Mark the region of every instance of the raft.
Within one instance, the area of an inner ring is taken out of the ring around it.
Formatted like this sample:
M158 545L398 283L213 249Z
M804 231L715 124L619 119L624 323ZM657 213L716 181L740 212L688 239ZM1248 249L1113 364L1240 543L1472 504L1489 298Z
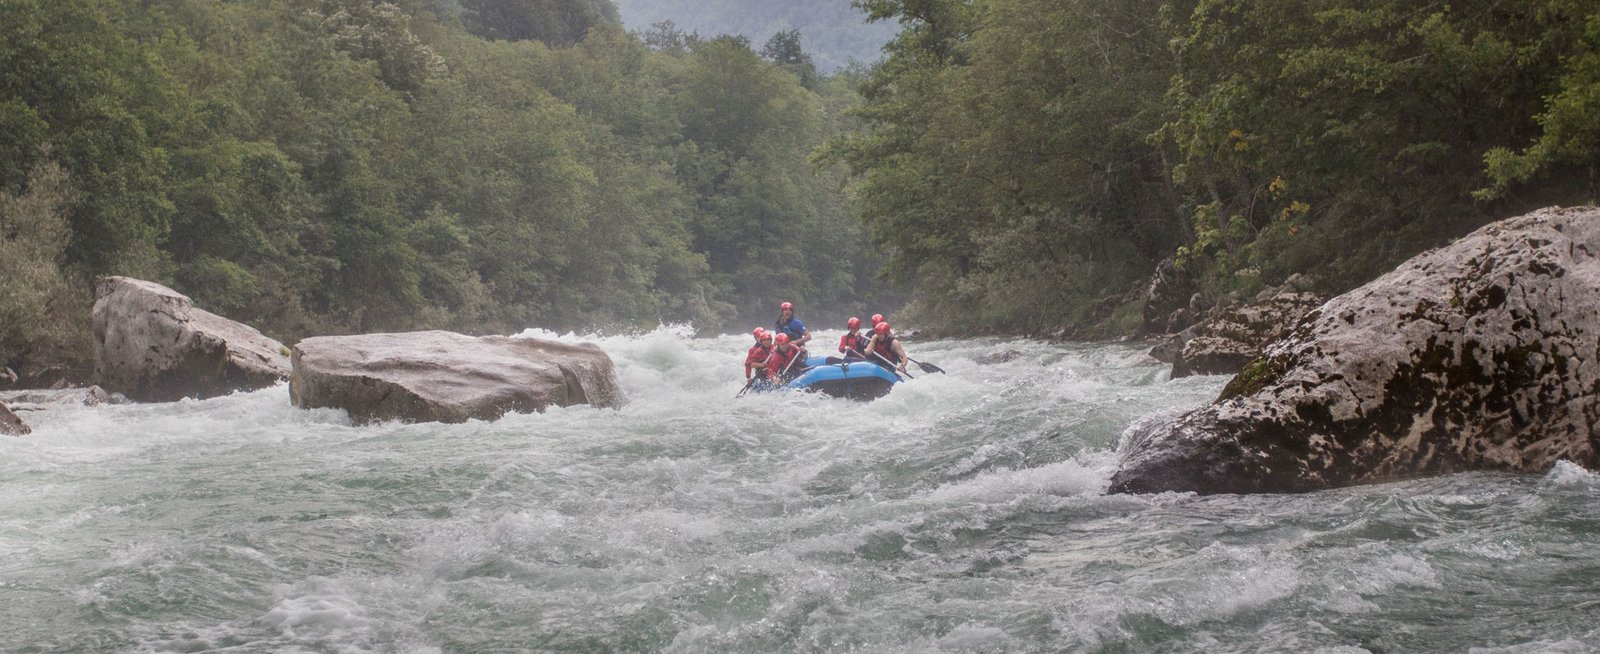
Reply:
M864 401L873 400L887 395L900 378L896 373L866 360L816 356L806 359L808 369L776 390L796 390L821 393L829 396Z

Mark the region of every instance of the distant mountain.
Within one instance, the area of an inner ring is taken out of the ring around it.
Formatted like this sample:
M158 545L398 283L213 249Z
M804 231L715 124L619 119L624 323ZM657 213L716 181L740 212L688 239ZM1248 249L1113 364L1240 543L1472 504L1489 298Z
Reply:
M745 35L758 50L774 33L796 29L801 32L803 46L821 72L828 73L844 67L853 59L869 65L882 57L881 48L897 31L899 25L892 21L867 24L864 13L851 6L850 0L615 0L624 24L631 30L647 30L655 23L670 21L680 30L696 32L707 37L722 34Z

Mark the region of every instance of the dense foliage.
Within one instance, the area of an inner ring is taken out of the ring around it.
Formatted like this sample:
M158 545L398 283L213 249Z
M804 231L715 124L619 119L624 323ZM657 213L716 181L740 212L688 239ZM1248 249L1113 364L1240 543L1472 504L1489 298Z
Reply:
M1171 256L1214 297L1242 296L1303 271L1329 292L1350 288L1419 251L1496 218L1544 204L1594 201L1600 144L1600 7L1591 0L1543 0L1528 3L1462 2L1204 0L1174 3L1151 0L857 0L876 19L898 21L902 30L865 86L864 131L835 141L829 152L858 174L854 192L877 241L891 251L890 274L916 286L915 310L928 321L973 331L1016 331L1066 324L1131 326L1138 288L1158 260Z
M682 29L708 36L725 35L742 36L756 43L764 43L773 35L785 32L798 33L821 72L830 73L848 67L853 61L867 66L882 58L882 46L894 36L894 26L886 23L867 23L865 13L852 6L851 0L809 0L802 2L790 0L615 0L623 21L632 29L643 31L656 24L669 22Z
M290 341L307 334L436 327L498 333L535 325L557 329L641 326L689 320L705 330L767 323L780 296L812 309L850 310L873 287L864 231L846 210L841 167L815 165L809 157L818 144L840 132L856 96L844 78L803 80L790 65L766 60L743 40L675 34L679 48L660 52L614 25L614 11L605 0L259 0L237 4L200 0L0 0L0 302L0 365L36 366L68 349L83 361L89 278L122 273L169 283L201 305Z
M288 340L314 333L441 327L471 332L637 326L690 320L706 331L767 322L780 295L826 323L884 298L867 237L890 255L880 277L915 289L913 311L924 324L976 332L1018 332L1069 325L1124 331L1138 320L1138 290L1157 262L1169 258L1215 300L1239 297L1304 272L1326 291L1344 290L1483 222L1547 204L1592 202L1600 191L1600 8L1594 0L1467 2L1200 0L863 0L825 5L709 2L649 5L679 23L625 32L611 0L78 0L0 0L0 365L31 367L85 360L89 283L95 274L127 274L169 283L211 308ZM872 45L870 30L899 31L870 73L832 71L830 39ZM637 22L647 6L624 0L621 15Z

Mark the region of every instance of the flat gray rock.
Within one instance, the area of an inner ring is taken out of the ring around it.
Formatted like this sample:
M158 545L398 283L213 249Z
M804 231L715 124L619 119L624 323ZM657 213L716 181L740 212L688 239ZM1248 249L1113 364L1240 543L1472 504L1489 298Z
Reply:
M539 412L551 406L588 404L600 407L620 407L623 398L610 357L593 344L571 345L547 340L497 336L473 337L444 331L307 338L293 348L290 390L292 403L303 408L342 408L359 422L398 420L409 422L463 422L470 419L492 420L508 412Z
M1136 426L1125 436L1125 459L1111 482L1110 492L1189 491L1219 493L1303 491L1469 470L1546 471L1562 458L1592 469L1600 465L1596 430L1600 422L1600 209L1549 209L1491 224L1449 246L1421 254L1383 277L1326 303L1253 361L1227 386L1217 402L1174 418Z
M173 401L184 398L206 398L268 387L287 379L290 370L287 348L253 328L194 307L191 299L161 284L124 277L100 278L92 319L96 341L96 381L105 389L138 401Z

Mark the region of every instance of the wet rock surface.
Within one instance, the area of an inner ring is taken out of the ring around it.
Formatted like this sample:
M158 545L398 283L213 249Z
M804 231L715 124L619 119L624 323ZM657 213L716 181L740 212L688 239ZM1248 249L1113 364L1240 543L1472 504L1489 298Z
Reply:
M1598 466L1596 428L1600 421L1600 209L1549 209L1489 225L1451 245L1419 255L1376 281L1332 300L1305 317L1288 336L1248 363L1215 403L1173 418L1136 425L1125 435L1125 459L1111 482L1111 492L1190 491L1216 493L1301 491L1469 470L1545 471L1564 458L1592 469Z
M39 390L0 392L0 401L8 405L15 411L23 412L65 407L89 407L102 405L123 403L126 399L121 396L109 393L97 385L84 388L74 388L55 390Z
M294 347L290 388L292 403L303 408L328 407L345 409L356 421L461 422L471 419L495 419L509 412L537 412L552 406L588 404L600 407L618 407L623 399L611 359L593 344L573 345L538 339L495 336L474 337L443 331L306 338Z
M1298 320L1323 303L1326 298L1310 293L1294 291L1283 288L1263 293L1252 302L1220 310L1207 320L1184 331L1152 349L1152 356L1173 363L1173 378L1195 375L1232 374L1240 371L1245 364L1259 355L1266 345L1288 334Z
M1012 361L1022 356L1022 352L1012 349L1007 349L988 353L974 358L974 362L983 365L992 365L1004 363Z
M3 403L0 403L0 435L19 436L30 434L32 429L25 423Z
M1176 261L1170 257L1160 261L1145 291L1142 320L1138 335L1174 333L1189 327L1197 317L1191 307L1197 284L1189 272L1177 266Z
M206 398L268 387L287 379L289 371L288 349L254 329L195 307L189 298L161 284L124 277L106 277L98 281L93 323L96 344L95 377L100 386L138 401L172 401L184 398Z

